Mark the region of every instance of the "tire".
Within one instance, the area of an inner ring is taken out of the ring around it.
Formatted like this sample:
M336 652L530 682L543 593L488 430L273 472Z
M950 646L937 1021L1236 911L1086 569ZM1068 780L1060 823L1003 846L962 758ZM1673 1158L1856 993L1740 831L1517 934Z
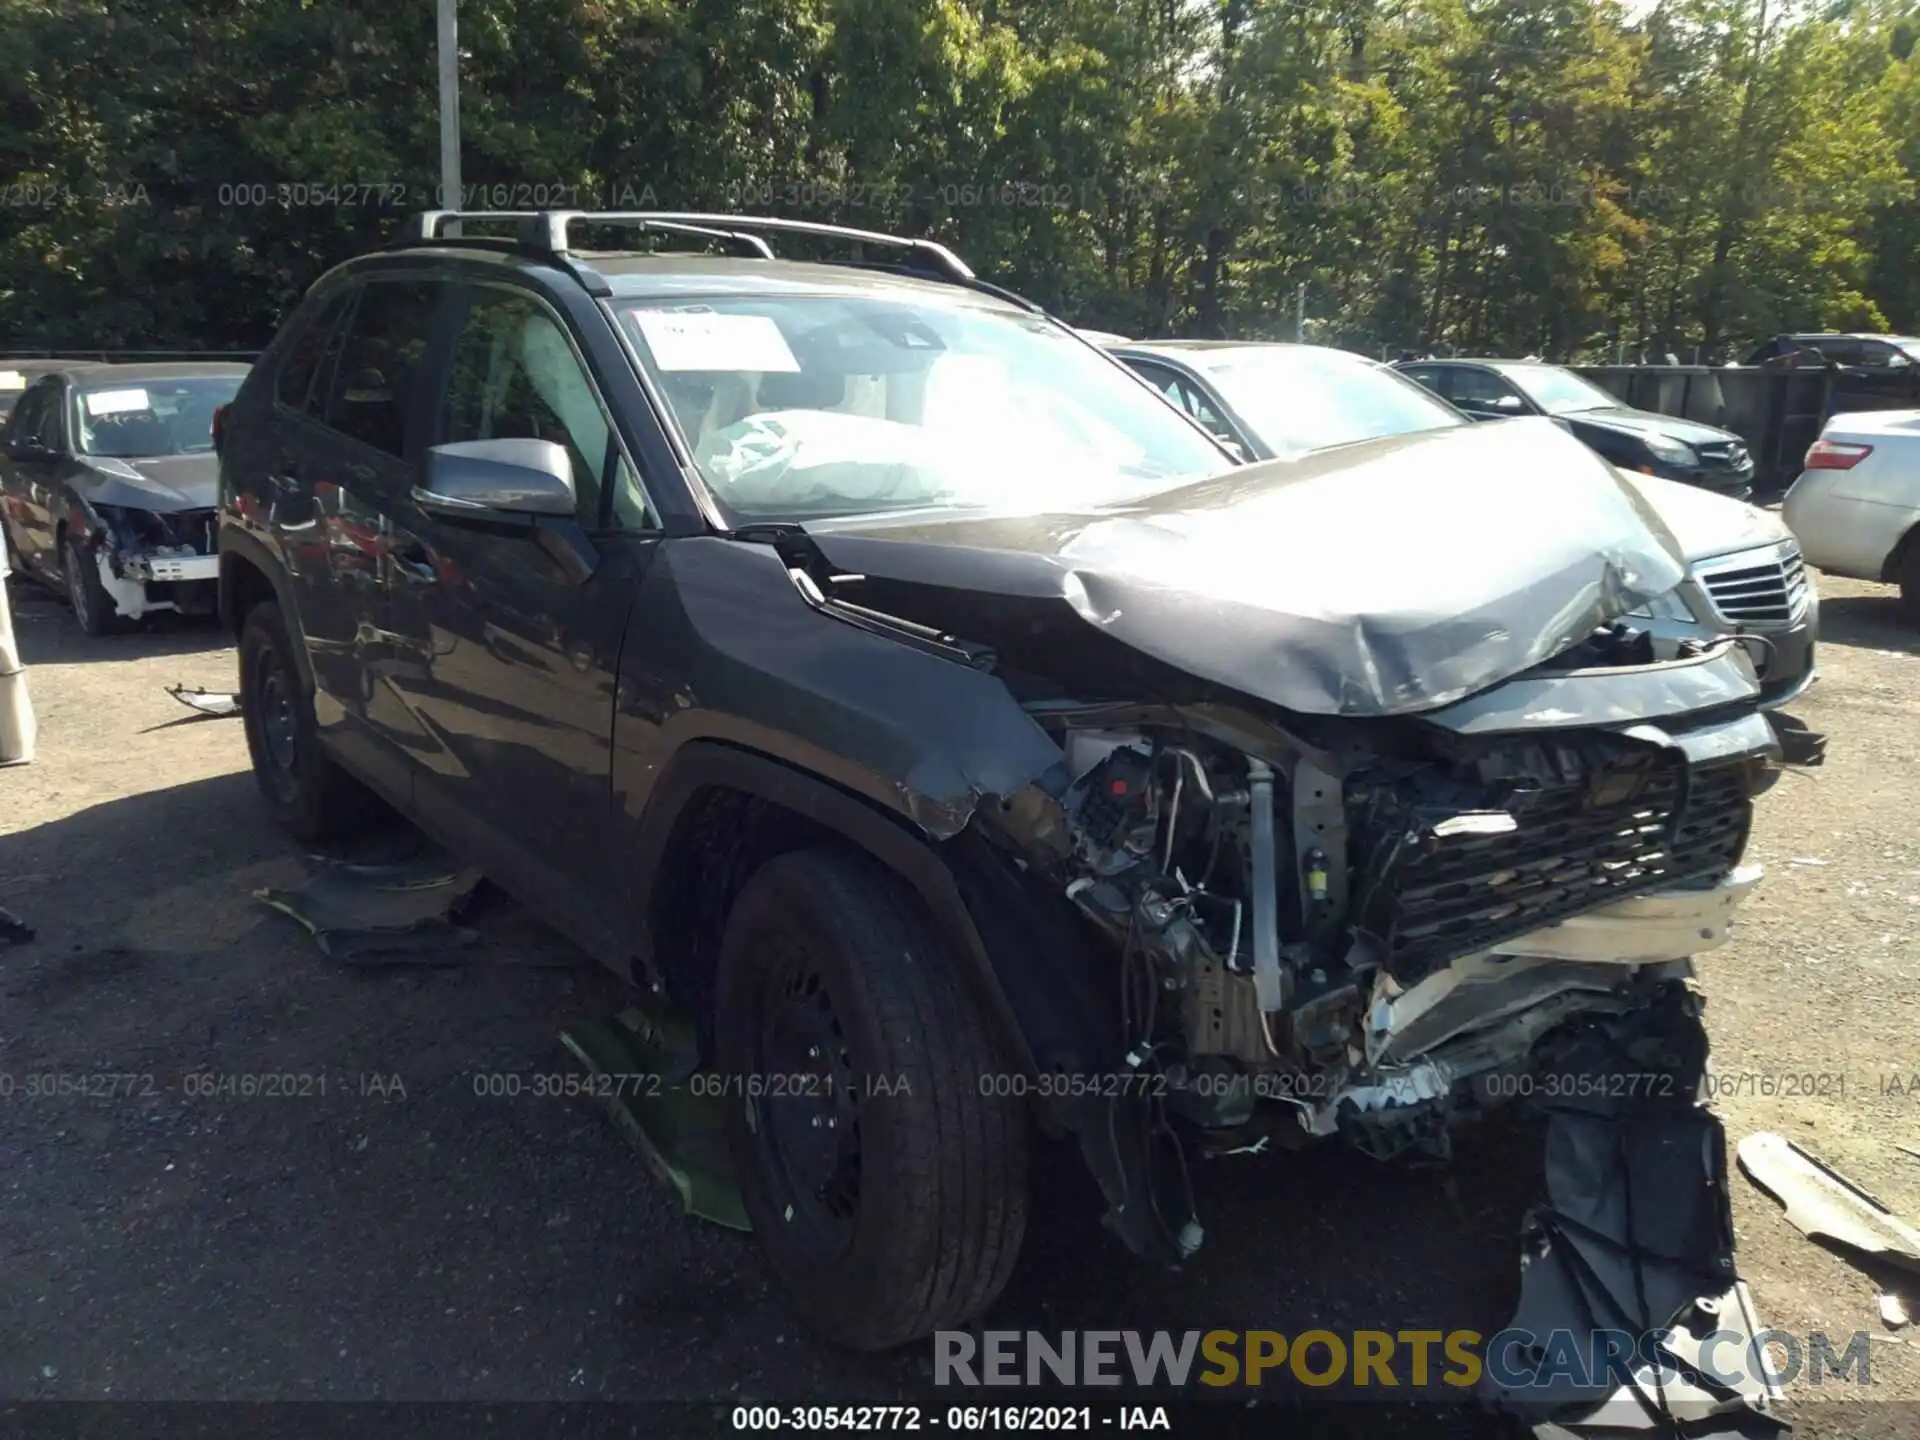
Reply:
M1900 588L1900 610L1905 623L1911 628L1920 629L1920 532L1914 532L1902 542L1902 552L1896 578Z
M770 1263L805 1320L826 1339L854 1350L881 1351L969 1321L990 1307L1011 1277L1027 1224L1028 1118L1021 1100L983 1094L983 1079L1005 1071L982 1016L944 945L910 892L878 864L851 852L808 850L780 855L752 874L728 916L716 977L715 1049L727 1099L729 1139L748 1215Z
M62 578L64 593L83 633L91 637L99 637L124 631L128 625L101 581L92 544L68 534L62 545Z
M255 778L275 821L301 842L312 843L339 837L361 827L376 811L372 795L324 752L319 741L311 700L301 682L286 624L275 602L263 601L251 609L242 626L239 653L242 716Z

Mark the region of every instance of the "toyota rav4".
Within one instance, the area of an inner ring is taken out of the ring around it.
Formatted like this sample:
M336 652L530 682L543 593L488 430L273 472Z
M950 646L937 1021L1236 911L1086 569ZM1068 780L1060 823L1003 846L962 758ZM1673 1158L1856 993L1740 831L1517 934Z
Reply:
M1704 1047L1689 957L1724 940L1730 911L1759 879L1742 852L1778 755L1749 655L1732 639L1659 651L1633 618L1684 581L1683 552L1638 492L1549 419L1399 435L1243 467L1117 360L931 242L755 216L431 215L320 279L251 374L221 425L220 589L239 643L246 734L265 803L303 841L341 832L381 796L608 965L689 1011L732 1100L729 1136L749 1219L797 1308L841 1344L885 1348L979 1316L1003 1289L1022 1244L1033 1146L1071 1142L1104 1195L1106 1224L1140 1257L1177 1265L1203 1240L1191 1179L1199 1160L1342 1137L1377 1156L1446 1155L1455 1129L1501 1097L1550 1093L1517 1077L1573 1074L1549 1129L1547 1222L1560 1288L1523 1301L1531 1326L1643 1312L1649 1334L1724 1329L1740 1306L1703 1292L1702 1275L1734 1283L1718 1131L1696 1101ZM573 238L619 226L652 250L583 251ZM827 257L778 258L769 236Z

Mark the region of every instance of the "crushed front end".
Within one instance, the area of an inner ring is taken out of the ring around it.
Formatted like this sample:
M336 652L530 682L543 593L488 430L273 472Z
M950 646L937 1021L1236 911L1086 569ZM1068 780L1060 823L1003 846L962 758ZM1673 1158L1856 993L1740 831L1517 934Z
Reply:
M218 558L215 547L216 511L210 508L160 511L95 503L89 526L102 586L123 619L134 620L159 610L202 616L213 613L217 604Z
M1203 1240L1188 1177L1189 1156L1245 1155L1337 1136L1375 1157L1447 1157L1459 1126L1520 1097L1550 1114L1549 1203L1539 1214L1521 1322L1590 1328L1634 1318L1641 1334L1745 1310L1734 1289L1724 1193L1699 1167L1723 1147L1698 1095L1706 1047L1689 957L1724 942L1732 913L1761 877L1743 862L1756 796L1775 780L1780 755L1745 654L1732 645L1658 662L1618 627L1558 661L1456 705L1410 717L1289 717L1222 704L1090 705L1056 699L1027 702L1066 757L1045 798L983 812L999 849L1024 876L1068 903L1104 937L1115 1001L1114 1070L1154 1082L1094 1089L1068 1120L1110 1202L1108 1224L1141 1255L1176 1264ZM1648 1241L1608 1194L1638 1185L1643 1150L1666 1214L1718 1197L1656 1279L1667 1313L1647 1312ZM1621 1366L1622 1395L1573 1395L1521 1388L1492 1398L1568 1422L1570 1411L1664 1415L1676 1401L1654 1366ZM1701 1415L1765 1405L1764 1390L1703 1386L1695 1375L1684 1399ZM1545 1278L1565 1263L1570 1233L1605 1254L1580 1268L1591 1292Z

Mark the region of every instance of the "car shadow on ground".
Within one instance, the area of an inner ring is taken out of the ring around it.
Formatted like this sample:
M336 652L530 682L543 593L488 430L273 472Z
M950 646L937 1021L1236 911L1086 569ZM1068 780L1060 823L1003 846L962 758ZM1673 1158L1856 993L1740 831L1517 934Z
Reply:
M1903 618L1897 592L1889 588L1878 594L1823 597L1820 604L1819 641L1824 644L1842 645L1893 653L1920 655L1920 632Z
M8 596L21 662L27 666L192 655L230 647L234 642L213 616L184 616L169 612L151 613L127 631L94 638L83 634L64 599L47 588L16 575L8 580Z

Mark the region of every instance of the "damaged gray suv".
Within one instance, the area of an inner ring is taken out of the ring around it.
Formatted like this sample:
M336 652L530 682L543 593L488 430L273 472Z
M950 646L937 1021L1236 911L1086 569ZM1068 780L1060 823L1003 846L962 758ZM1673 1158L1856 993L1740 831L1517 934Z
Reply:
M1718 1129L1697 1100L1705 1046L1687 957L1718 943L1759 871L1742 863L1755 800L1778 761L1750 657L1731 640L1658 657L1631 616L1684 580L1682 552L1638 493L1550 421L1431 430L1243 468L1116 360L927 241L730 215L433 215L317 282L225 417L219 542L222 610L239 639L246 733L265 802L304 841L341 831L380 795L606 963L693 1015L730 1100L730 1139L751 1223L798 1309L835 1342L881 1349L978 1317L1003 1289L1022 1245L1033 1147L1070 1142L1104 1194L1111 1231L1147 1261L1177 1265L1203 1240L1190 1179L1200 1161L1340 1137L1378 1156L1445 1155L1457 1127L1510 1096L1549 1109L1548 1195L1533 1227L1522 1315L1548 1329L1595 1284L1665 1334L1728 1328L1733 1282ZM574 237L619 226L662 248L581 250ZM855 251L855 261L779 259L767 240ZM1579 1249L1580 1277L1544 1280Z

